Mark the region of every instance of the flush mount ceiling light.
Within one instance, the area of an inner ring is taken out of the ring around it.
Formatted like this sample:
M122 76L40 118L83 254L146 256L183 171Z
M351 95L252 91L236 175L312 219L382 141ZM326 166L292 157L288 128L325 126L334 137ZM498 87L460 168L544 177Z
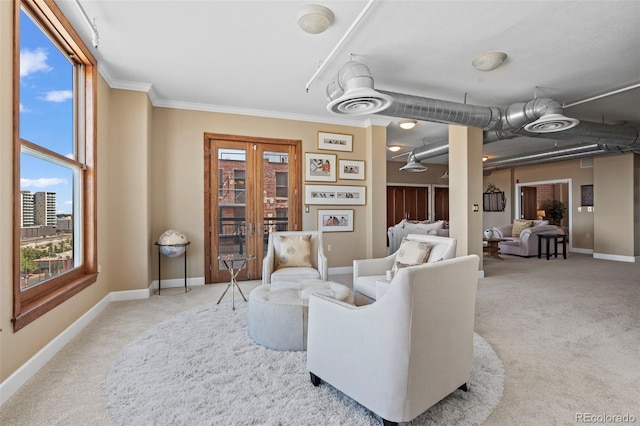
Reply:
M484 162L488 160L490 158L486 155L485 154L482 158L483 163Z
M475 68L481 71L490 71L495 69L499 67L503 63L507 56L507 54L502 52L494 52L481 55L472 60L472 64Z
M397 124L403 129L409 130L415 127L417 123L417 121L412 119L405 119L398 121L398 123Z
M296 17L298 24L303 31L312 34L316 34L324 32L333 23L334 15L332 11L324 6L316 5L307 5L298 9Z
M400 150L401 148L401 147L397 145L393 145L388 147L388 150L392 152L396 152Z

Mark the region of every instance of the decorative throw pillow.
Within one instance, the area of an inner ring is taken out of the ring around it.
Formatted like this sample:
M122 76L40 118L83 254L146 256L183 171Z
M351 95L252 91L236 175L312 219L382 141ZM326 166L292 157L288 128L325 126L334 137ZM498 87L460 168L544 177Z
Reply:
M444 227L444 220L440 220L435 222L426 224L419 223L417 226L418 229L427 231L432 230L443 229Z
M524 229L532 227L534 221L530 220L519 220L515 219L513 223L512 230L512 237L519 237L521 233Z
M310 247L311 235L302 235L290 236L278 235L276 243L274 248L277 261L276 269L288 267L312 267L311 258L311 251Z
M416 265L426 262L433 247L432 243L421 241L415 241L404 238L403 239L397 253L393 267L394 274L401 267Z

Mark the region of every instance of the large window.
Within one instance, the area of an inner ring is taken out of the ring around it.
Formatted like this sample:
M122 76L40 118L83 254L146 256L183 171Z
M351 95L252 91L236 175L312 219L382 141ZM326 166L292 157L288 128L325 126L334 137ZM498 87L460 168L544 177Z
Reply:
M16 41L14 91L15 152L14 229L15 264L14 279L14 329L18 330L97 280L97 262L96 249L95 112L97 68L95 60L52 0L15 0Z

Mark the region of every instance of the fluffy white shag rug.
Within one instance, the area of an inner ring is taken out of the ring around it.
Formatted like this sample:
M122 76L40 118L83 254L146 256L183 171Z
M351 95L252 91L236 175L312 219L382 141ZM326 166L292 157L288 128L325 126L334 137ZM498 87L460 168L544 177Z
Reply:
M210 304L188 310L153 326L125 346L107 373L103 386L108 408L115 422L121 425L380 425L379 417L327 384L315 387L311 384L306 365L306 352L279 352L262 347L253 342L247 332L247 304L240 304L233 312L229 302L218 305ZM474 358L468 393L457 390L411 422L412 425L480 425L502 398L504 370L501 362L488 342L476 334L474 338Z

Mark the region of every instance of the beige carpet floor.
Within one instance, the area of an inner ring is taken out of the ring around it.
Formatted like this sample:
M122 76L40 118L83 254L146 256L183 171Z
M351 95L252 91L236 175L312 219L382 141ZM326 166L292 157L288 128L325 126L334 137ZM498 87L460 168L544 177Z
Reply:
M479 281L477 302L476 331L492 345L504 364L505 377L503 398L484 425L567 425L597 420L612 423L616 416L631 416L640 424L640 264L595 260L591 256L571 253L567 259L540 260L505 256L505 260L485 260L485 278ZM0 408L0 425L113 425L104 401L102 383L109 367L124 346L153 324L192 307L217 301L226 284L216 284L195 288L187 294L156 296L143 300L112 303L87 327ZM351 275L337 275L330 279L350 285ZM247 294L258 282L245 282L240 284Z

